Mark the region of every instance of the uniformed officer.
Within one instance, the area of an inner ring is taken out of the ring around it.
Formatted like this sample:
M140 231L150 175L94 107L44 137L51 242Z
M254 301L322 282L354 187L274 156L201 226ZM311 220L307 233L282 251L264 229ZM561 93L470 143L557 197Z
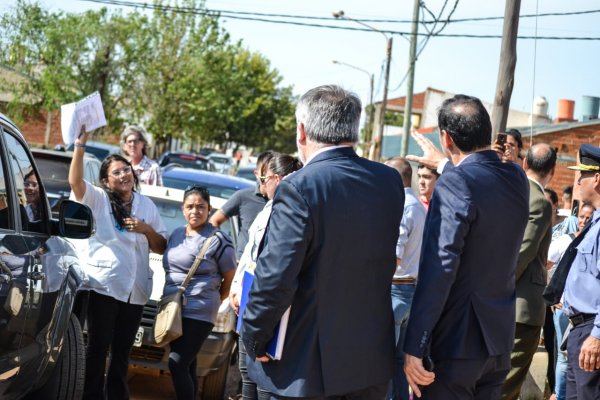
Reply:
M600 399L600 252L600 148L586 143L580 147L578 166L568 167L577 171L577 182L581 201L591 203L597 208L591 220L591 224L577 248L577 254L571 266L567 279L564 294L564 313L571 321L573 328L568 337L567 346L568 361L567 374L567 399Z

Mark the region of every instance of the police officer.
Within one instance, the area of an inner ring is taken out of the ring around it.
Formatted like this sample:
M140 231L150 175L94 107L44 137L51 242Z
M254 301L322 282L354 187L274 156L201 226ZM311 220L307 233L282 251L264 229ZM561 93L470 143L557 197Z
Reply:
M568 361L567 374L567 399L600 399L600 232L600 148L589 144L584 144L579 148L579 165L568 168L577 170L577 182L581 201L592 203L596 208L590 223L590 227L586 231L583 238L577 247L577 254L571 266L567 279L564 294L564 312L571 322L573 327L568 337L567 346Z

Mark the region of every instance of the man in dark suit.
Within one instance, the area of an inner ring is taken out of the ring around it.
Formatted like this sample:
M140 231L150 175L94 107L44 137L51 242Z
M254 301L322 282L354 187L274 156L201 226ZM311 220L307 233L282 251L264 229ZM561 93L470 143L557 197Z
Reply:
M429 399L495 399L499 397L501 386L510 367L510 352L513 346L515 315L515 269L528 213L528 183L523 170L515 164L501 162L496 153L490 150L491 124L488 113L478 99L468 96L458 95L443 102L438 118L442 148L454 166L447 166L437 182L431 201L426 221L419 270L419 277L409 319L404 348L406 355L405 370L408 380L416 395ZM423 162L418 156L410 159Z
M518 258L516 273L516 327L514 343L511 358L511 369L502 388L502 398L506 400L515 400L519 397L520 391L538 346L542 327L544 323L546 307L542 295L547 282L546 267L548 251L551 240L552 205L545 199L544 188L553 177L557 157L556 152L549 144L541 143L532 146L528 151L524 164L524 168L529 181L530 192L529 203L529 216Z
M357 156L352 147L357 141L361 108L360 100L355 95L335 86L320 86L302 96L297 107L297 141L300 158L306 163L301 170L287 177L278 185L264 245L258 259L254 281L243 317L242 337L249 357L248 373L262 391L261 398L281 398L286 397L383 399L394 368L394 322L391 304L391 284L396 264L395 252L404 201L403 183L398 172L386 166ZM283 313L291 305L291 310L281 361L271 361L265 357L265 347Z

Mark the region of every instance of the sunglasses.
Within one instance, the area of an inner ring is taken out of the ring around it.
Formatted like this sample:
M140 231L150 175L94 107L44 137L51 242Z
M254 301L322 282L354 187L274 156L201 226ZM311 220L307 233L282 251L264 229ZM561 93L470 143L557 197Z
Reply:
M196 184L192 185L190 185L186 187L184 191L184 195L186 195L190 192L198 192L200 193L209 195L209 192L207 188L203 186Z
M276 176L277 175L271 175L267 176L259 176L258 178L262 185L263 183L263 185L267 182L272 178Z

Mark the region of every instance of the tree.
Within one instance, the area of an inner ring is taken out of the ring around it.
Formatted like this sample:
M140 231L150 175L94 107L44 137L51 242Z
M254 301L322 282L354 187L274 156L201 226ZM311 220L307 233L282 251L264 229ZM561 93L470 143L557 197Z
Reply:
M293 120L294 98L290 87L281 86L282 78L265 57L243 47L241 42L232 43L228 33L219 26L218 16L208 16L202 12L203 3L193 0L183 0L181 8L168 7L157 1L153 15L149 16L133 11L126 14L105 9L77 14L47 11L37 4L18 0L16 10L1 16L0 43L6 51L0 55L0 62L30 78L18 83L0 80L0 85L16 94L15 99L9 105L9 113L20 117L43 110L56 110L63 104L77 100L96 90L101 94L110 132L120 131L124 121L143 123L157 139L181 138L193 143L215 142L224 145L232 142L254 147L276 146L280 150L294 148L295 124Z

